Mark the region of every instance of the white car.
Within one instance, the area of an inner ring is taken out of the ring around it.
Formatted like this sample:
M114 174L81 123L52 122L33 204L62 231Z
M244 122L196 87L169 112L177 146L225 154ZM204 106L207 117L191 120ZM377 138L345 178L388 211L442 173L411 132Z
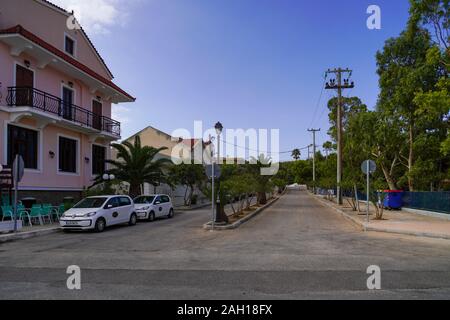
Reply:
M134 206L138 219L143 220L153 221L157 218L162 217L172 218L174 215L174 211L172 202L170 197L166 195L163 194L159 195L144 195L134 198Z
M135 225L137 221L137 216L134 209L134 204L131 198L127 196L97 196L93 197L89 197L82 200L63 214L60 220L60 225L63 230L90 230L92 229L98 232L102 232L106 227L114 225L127 223L131 226Z

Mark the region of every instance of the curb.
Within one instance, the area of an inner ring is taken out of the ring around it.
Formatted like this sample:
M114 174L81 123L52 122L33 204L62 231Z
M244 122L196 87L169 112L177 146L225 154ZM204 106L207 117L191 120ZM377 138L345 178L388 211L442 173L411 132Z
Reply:
M211 203L207 203L205 204L200 205L193 207L188 208L184 207L178 207L180 208L175 207L174 210L180 212L192 211L195 210L200 209L211 206Z
M214 226L214 230L220 231L227 230L231 230L236 229L246 222L253 218L269 207L280 199L280 197L277 197L263 206L264 207L259 208L250 214L245 217L242 218L231 224L223 226L217 225ZM203 229L208 230L212 230L211 222L210 222L203 224Z
M61 231L60 227L53 227L55 228L42 229L34 231L23 232L19 233L14 233L2 235L0 235L0 243L3 243L18 240L27 239L40 236L45 235L56 233Z
M361 222L357 219L349 215L342 210L333 206L325 201L314 196L313 197L323 204L333 209L339 213L345 218L360 228L365 232L371 231L372 232L379 232L395 234L407 235L419 237L423 237L437 239L441 239L450 240L450 235L443 234L439 234L424 232L408 231L406 230L390 229L378 227L374 227L363 222Z
M361 222L357 219L349 215L342 210L338 208L337 208L330 204L325 200L318 198L312 194L310 195L314 197L313 198L317 200L324 205L325 205L333 209L339 213L345 218L349 221L351 222L358 227L363 231L367 231L366 228L366 224Z

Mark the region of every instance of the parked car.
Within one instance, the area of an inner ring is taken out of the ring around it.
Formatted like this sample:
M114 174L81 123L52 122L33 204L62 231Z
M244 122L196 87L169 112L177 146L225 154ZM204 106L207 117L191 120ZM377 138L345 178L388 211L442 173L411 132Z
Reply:
M174 215L174 211L172 202L171 198L167 195L161 194L155 195L145 195L139 196L134 199L134 206L138 219L143 220L153 221L157 218L162 217L172 218Z
M106 227L114 225L127 223L131 226L135 225L137 221L137 216L134 207L133 200L127 196L96 196L94 197L88 197L82 200L62 215L60 219L60 225L65 230L88 230L93 229L98 232L102 232Z

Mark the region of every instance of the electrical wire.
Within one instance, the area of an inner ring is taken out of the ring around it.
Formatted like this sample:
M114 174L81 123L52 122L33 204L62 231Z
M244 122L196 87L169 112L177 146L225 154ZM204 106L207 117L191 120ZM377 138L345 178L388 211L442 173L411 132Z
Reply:
M312 119L309 127L312 127L315 123L316 117L320 104L323 94L325 87L327 75L327 72L325 72L324 75L324 79L322 85L320 94L316 105Z

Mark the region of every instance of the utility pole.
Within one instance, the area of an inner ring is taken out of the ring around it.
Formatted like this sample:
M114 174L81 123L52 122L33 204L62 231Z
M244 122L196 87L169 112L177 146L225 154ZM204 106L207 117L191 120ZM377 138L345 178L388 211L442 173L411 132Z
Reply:
M326 74L335 74L337 79L332 79L326 83L326 90L337 90L338 94L337 121L337 200L338 204L343 205L341 184L342 178L342 156L343 140L342 115L343 111L342 104L342 91L345 89L349 89L354 88L354 82L349 83L349 79L351 76L353 70L339 68L331 70L329 69ZM344 73L348 75L348 78L343 78Z
M316 147L316 132L320 132L321 129L308 129L308 132L312 132L313 134L313 191L315 195L316 189L316 177L315 172L316 174L315 165Z
M307 160L310 160L310 155L311 153L310 148L313 146L311 144L307 146L308 150L308 153Z

